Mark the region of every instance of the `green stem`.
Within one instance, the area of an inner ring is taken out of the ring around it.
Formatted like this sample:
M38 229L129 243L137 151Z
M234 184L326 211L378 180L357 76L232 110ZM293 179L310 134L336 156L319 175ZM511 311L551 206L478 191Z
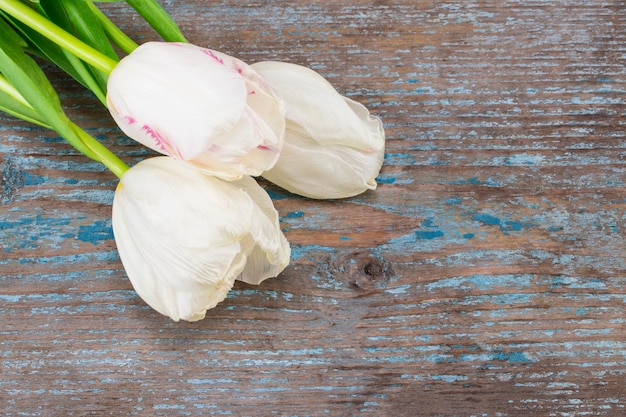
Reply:
M86 155L95 160L103 164L119 178L130 168L114 154L103 145L77 125L68 120L67 124L81 141L78 143L68 140L73 146ZM32 107L12 84L0 73L0 90L22 105L29 110L35 111ZM14 116L23 118L44 127L52 129L52 127L39 120L27 117L21 114L15 113ZM81 149L82 145L85 148Z
M100 85L93 77L83 62L79 60L79 58L74 55L67 50L63 50L64 53L69 63L71 64L78 75L88 89L91 90L101 103L106 106L106 91L103 91Z
M150 26L167 42L188 42L173 19L161 5L155 0L126 0L127 5L128 4L139 13Z
M0 9L44 36L91 65L101 70L109 75L117 63L117 62L88 45L56 25L19 0L0 0Z
M137 48L138 44L129 37L117 26L95 5L90 0L88 4L93 11L94 15L97 17L108 37L123 51L127 54L129 54Z
M87 147L95 157L94 159L102 163L119 178L121 179L123 175L129 168L126 164L107 148L86 132L74 123L70 122L70 126L80 138L83 145Z

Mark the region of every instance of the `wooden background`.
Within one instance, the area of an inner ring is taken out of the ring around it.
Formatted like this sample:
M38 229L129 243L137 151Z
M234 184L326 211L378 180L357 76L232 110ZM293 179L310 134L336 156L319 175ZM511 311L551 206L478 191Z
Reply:
M282 60L310 66L328 78L341 92L365 104L384 121L388 138L385 162L376 191L343 201L330 202L301 199L263 182L273 198L293 249L293 261L283 274L256 287L238 283L230 296L199 323L175 323L151 310L134 293L120 263L112 235L110 213L116 177L76 153L52 133L0 115L0 167L2 174L0 217L0 414L11 416L430 416L614 416L626 414L626 164L626 1L612 0L471 0L181 1L164 2L191 42L229 53L247 61ZM100 104L59 72L48 71L74 119L132 165L150 154L121 134ZM138 42L157 38L132 12L117 3L102 6Z

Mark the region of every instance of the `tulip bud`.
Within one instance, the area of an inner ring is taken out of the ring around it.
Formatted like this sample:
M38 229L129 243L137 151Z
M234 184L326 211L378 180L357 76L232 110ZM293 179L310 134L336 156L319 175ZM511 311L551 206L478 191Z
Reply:
M261 175L268 180L291 192L311 198L328 199L349 197L376 188L376 178L380 171L383 162L385 135L381 121L371 115L364 106L339 94L323 77L314 71L298 65L279 62L259 62L251 65L285 102L287 120L284 146L278 161L274 167Z
M168 157L155 157L140 162L124 174L115 192L112 217L113 230L120 257L134 289L152 308L174 320L196 321L205 317L206 311L224 299L236 279L255 284L279 274L289 263L290 247L279 227L278 215L268 195L252 178L247 176L235 181L227 181L211 176Z
M284 104L250 66L239 60L219 52L184 43L149 42L140 46L121 60L111 73L107 85L107 105L114 120L128 136L156 151L187 162L211 174L229 180L240 178L244 175L259 175L274 165L282 148L285 124L284 117Z

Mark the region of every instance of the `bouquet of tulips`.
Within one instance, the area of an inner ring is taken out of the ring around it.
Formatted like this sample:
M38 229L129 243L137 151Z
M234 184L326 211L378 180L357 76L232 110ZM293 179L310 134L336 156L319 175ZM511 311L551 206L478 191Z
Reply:
M305 67L283 62L246 63L234 57L188 43L172 19L155 0L127 0L164 40L137 45L90 0L0 0L0 110L55 131L86 156L102 163L119 178L112 209L113 232L122 263L136 292L155 310L175 320L201 320L208 310L224 299L237 279L254 285L279 274L290 262L290 246L279 226L279 217L270 198L253 177L261 177L295 194L318 199L346 198L374 188L383 160L385 138L382 123L362 105L339 94L321 75ZM67 117L57 94L33 56L54 63L96 95L125 135L164 155L146 159L131 168ZM120 60L117 50L126 54Z

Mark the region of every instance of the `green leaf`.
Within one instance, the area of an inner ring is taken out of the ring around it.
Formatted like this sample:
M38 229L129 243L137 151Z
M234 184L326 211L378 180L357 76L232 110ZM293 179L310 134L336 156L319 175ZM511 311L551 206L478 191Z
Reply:
M15 27L28 42L28 48L32 53L57 65L71 76L81 82L73 67L68 61L61 48L53 42L21 23L14 20L9 17L5 17Z
M24 105L3 91L0 91L0 110L13 116L31 123L36 124L45 128L53 130L32 108Z
M13 30L8 29L4 34L3 32L3 37L6 37L5 41L16 45L16 47L22 48L26 48L29 44ZM0 11L6 20L7 16L0 10Z
M72 127L72 123L63 111L58 95L41 69L34 60L25 53L23 48L24 42L13 30L4 19L0 19L0 71L32 108L41 119L82 153L91 158L98 158L83 142Z
M48 18L42 8L39 8L40 12L25 4L20 0L0 0L0 9L6 14L28 26L57 44L61 47L90 65L108 74L114 69L118 61L107 56L62 28Z
M44 127L50 128L41 117L26 101L21 95L1 73L0 75L0 110L1 110L14 116L32 123L34 123Z
M22 36L28 43L27 51L31 54L55 64L85 87L89 89L99 98L101 102L105 103L105 93L91 71L84 62L49 39L21 22L9 16L4 17Z
M61 13L64 8L67 15L67 19L63 19L66 26L62 25L53 18L50 19L71 33L73 28L78 38L114 60L119 61L119 57L109 41L97 15L96 16L89 0L59 0L56 2L46 2L46 5L59 4L57 13ZM50 6L44 6L45 10L50 10Z
M187 41L177 25L172 18L156 0L126 0L126 2L142 16L165 41L170 42L187 42Z
M123 51L128 55L138 47L137 43L134 41L109 19L107 15L100 10L92 1L88 1L88 5L92 10L95 16L98 18L103 29L106 33L109 39Z
M60 0L45 2L41 4L43 11L48 19L69 33L71 33L79 39L96 50L117 62L119 59L100 23L99 19L95 16L91 7L87 4L85 0ZM105 95L108 76L104 72L89 66L78 67L76 58L68 57L77 72L81 73L81 76L84 81L86 86L102 99ZM93 81L95 81L98 87L96 89ZM85 68L89 68L86 72Z

